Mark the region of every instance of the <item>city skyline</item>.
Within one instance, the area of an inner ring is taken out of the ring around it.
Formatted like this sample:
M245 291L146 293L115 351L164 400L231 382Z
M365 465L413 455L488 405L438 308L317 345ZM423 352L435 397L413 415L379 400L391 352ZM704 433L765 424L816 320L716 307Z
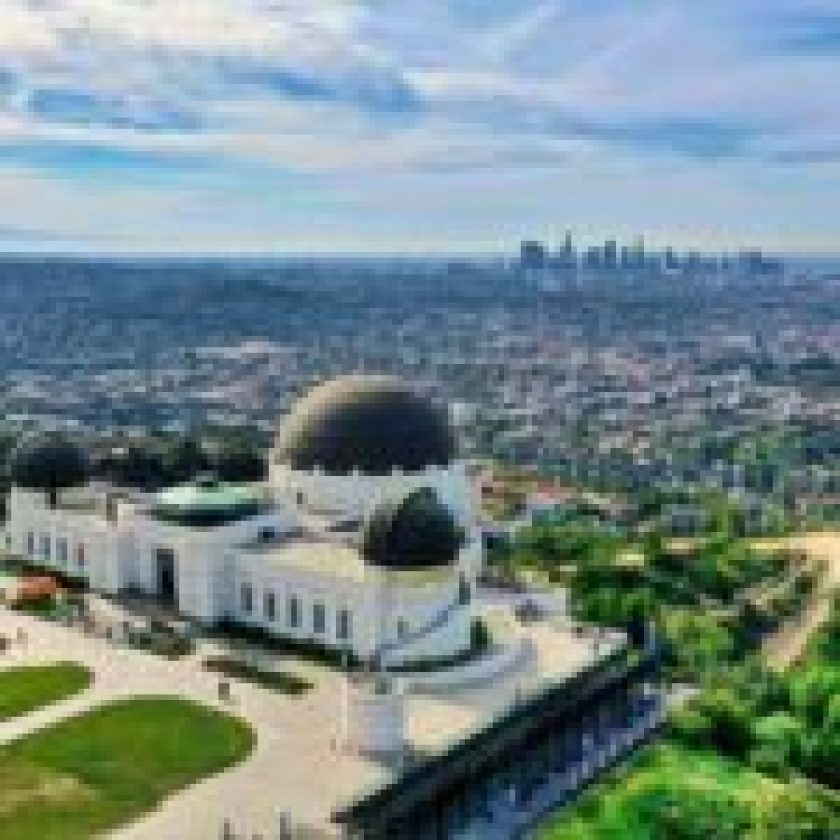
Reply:
M840 15L827 0L689 4L627 0L598 6L574 0L419 3L326 0L316 6L296 0L153 0L131 4L108 0L7 1L0 29L0 196L0 250L184 253L397 253L506 251L522 238L558 240L568 226L582 242L611 236L631 242L641 232L650 244L719 251L755 247L775 252L837 252L840 160L840 100L828 81L840 66Z

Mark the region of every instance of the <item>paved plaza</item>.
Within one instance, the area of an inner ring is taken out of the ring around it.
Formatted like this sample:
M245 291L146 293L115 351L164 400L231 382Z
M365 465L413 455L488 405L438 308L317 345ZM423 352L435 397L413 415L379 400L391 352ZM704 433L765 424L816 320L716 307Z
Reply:
M255 728L258 746L246 761L218 776L203 781L164 802L159 809L113 835L120 840L203 840L222 836L223 822L228 819L239 837L276 838L280 814L287 811L307 826L328 829L329 815L336 806L349 801L362 790L388 780L393 772L382 764L337 750L342 675L295 659L272 658L277 666L313 681L314 689L301 697L291 697L235 681L232 702L220 702L218 678L200 667L202 658L219 650L216 643L200 642L195 655L172 661L36 618L0 609L0 634L13 639L22 631L23 642L14 642L6 653L0 654L0 669L26 663L73 661L87 665L94 674L94 685L83 693L36 712L0 724L0 741L8 741L112 700L142 694L175 694L239 715ZM420 754L442 750L470 730L486 722L542 682L575 672L592 661L595 646L564 628L542 623L518 629L531 639L532 655L511 672L481 687L410 693L408 704L408 738L413 751Z

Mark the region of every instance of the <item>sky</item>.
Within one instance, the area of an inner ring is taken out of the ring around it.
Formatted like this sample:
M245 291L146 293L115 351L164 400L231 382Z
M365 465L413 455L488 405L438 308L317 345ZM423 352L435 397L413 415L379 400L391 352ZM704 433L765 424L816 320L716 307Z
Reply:
M0 250L190 253L399 253L499 251L528 236L558 239L567 227L582 241L609 235L715 249L761 246L771 251L840 252L840 0L79 0L0 0Z

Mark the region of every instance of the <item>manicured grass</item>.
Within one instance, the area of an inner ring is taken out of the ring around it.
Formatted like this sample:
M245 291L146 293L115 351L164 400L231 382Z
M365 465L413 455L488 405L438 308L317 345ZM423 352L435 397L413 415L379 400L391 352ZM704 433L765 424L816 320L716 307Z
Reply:
M81 691L90 685L92 678L90 671L83 666L71 662L45 665L15 667L0 671L0 721L25 714L41 707L51 704Z
M784 784L716 754L690 750L667 742L647 749L601 784L588 791L576 806L558 814L540 831L539 840L663 840L668 837L744 838L770 840L778 815L776 809L780 802L788 802L795 808L809 809L809 791L798 784ZM692 826L693 833L677 832L673 818L678 810L685 815L679 824ZM703 826L705 819L712 819L712 825ZM806 834L790 834L789 837L802 837Z
M296 675L284 672L267 670L229 657L208 657L203 664L206 669L222 676L243 680L271 690L292 695L301 695L312 688L312 683Z
M246 757L256 742L251 729L239 719L176 697L136 697L97 709L45 729L0 748L0 837L18 840L81 840L106 832L150 810L168 796L202 778L221 771Z

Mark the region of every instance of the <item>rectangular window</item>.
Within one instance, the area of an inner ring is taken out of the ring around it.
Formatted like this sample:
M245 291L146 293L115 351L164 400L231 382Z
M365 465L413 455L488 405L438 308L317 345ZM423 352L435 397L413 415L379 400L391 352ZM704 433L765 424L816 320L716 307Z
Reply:
M86 549L84 544L80 543L77 547L76 556L78 570L81 572L85 572L86 562Z
M326 611L324 605L321 603L315 603L313 606L313 631L318 634L323 634L326 630Z
M26 541L26 551L27 555L31 558L35 555L35 540L34 533L28 531Z
M50 561L51 557L51 539L49 535L42 535L40 540L41 544L41 556L44 561Z
M288 625L293 628L298 628L300 625L300 602L298 596L290 596L288 602L287 608L288 614Z
M399 640L403 640L407 637L408 629L407 622L402 618L397 620L397 636Z
M56 542L57 561L63 566L67 566L68 556L68 546L66 538L58 538Z
M337 635L338 639L345 641L350 639L352 632L350 612L346 609L340 609L337 615Z
M241 607L243 612L247 614L251 613L253 609L253 588L248 584L243 584L241 590Z
M276 615L276 609L275 596L273 592L266 592L264 596L264 612L266 620L271 622L275 621Z

